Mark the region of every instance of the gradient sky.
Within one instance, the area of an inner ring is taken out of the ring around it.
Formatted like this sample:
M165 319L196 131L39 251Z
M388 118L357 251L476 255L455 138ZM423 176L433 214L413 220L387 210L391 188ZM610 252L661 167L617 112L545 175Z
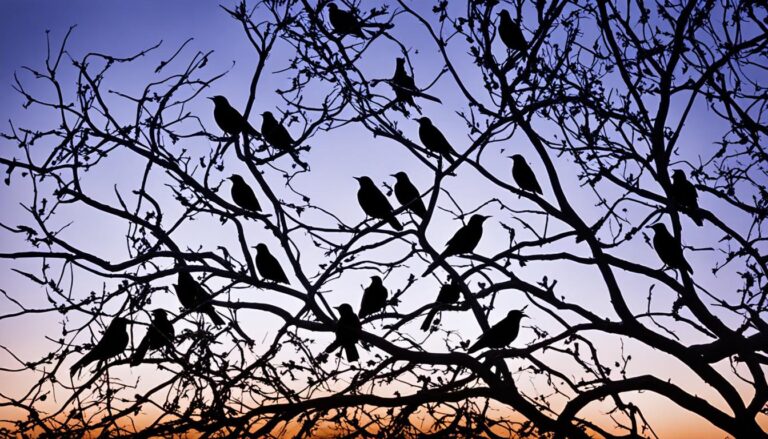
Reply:
M163 40L160 51L131 67L117 70L107 86L134 93L151 80L160 57L171 53L188 38L194 38L185 54L213 50L209 73L229 72L204 95L225 94L235 108L243 109L255 57L240 28L215 2L180 0L97 1L93 0L5 0L0 5L0 130L5 131L11 118L16 126L44 126L47 121L37 110L22 110L23 99L10 88L16 71L34 84L19 66L41 67L46 52L45 30L50 30L51 41L58 45L70 25L78 24L68 48L76 59L90 51L126 56ZM309 142L314 148L307 156L313 172L298 178L297 186L311 196L313 201L352 223L364 219L355 201L356 184L351 176L368 174L378 183L393 183L389 175L400 170L407 171L418 188L427 186L431 178L411 155L392 141L372 138L368 132L354 127L330 133L321 133ZM553 264L531 264L518 274L532 283L545 275L562 280L557 293L602 315L614 317L605 288L595 270L561 262L553 269ZM647 394L626 396L642 404L646 415L661 437L722 437L724 433L663 399ZM47 315L21 320L0 320L0 343L32 359L50 347L43 335L58 336L60 316ZM84 217L72 225L68 233L85 247L118 260L125 255L124 226L106 218ZM623 347L637 359L630 364L630 374L651 373L674 380L700 396L711 394L709 389L691 376L679 362L630 342ZM462 152L468 144L466 126L454 112L467 109L450 82L443 79L436 89L444 104L424 103L424 110ZM115 153L108 168L95 171L85 179L92 193L114 202L113 184L127 192L137 180L130 156ZM442 64L416 24L396 29L403 40L408 41L417 81L420 85L436 76ZM0 287L29 306L46 306L45 294L10 268L36 270L38 262L0 260ZM684 136L686 144L710 151L723 128L705 107L697 105L691 118L696 121ZM215 220L181 229L177 239L208 246L222 245L237 249L231 229L215 228ZM734 294L735 270L725 270L716 278L705 267L712 264L712 253L686 254L697 269L697 281L725 294ZM516 137L487 154L486 165L498 177L509 181L509 149L535 158L529 143ZM29 202L29 194L19 190L19 174L14 176L17 185L0 189L0 221L12 225L25 222L19 203ZM347 301L357 304L362 285L367 285L371 272L355 272L336 282L327 297L334 305ZM594 196L577 184L576 169L563 162L560 171L571 200L590 219L595 219ZM499 221L516 227L521 235L526 233L510 218L489 207L483 213L495 215L476 253L493 254L507 241ZM480 177L471 173L446 183L464 209L474 208L477 193L482 190ZM240 321L255 340L269 340L280 320L263 313L241 313ZM285 84L277 74L265 77L250 120L260 123L256 114L282 106L280 98L271 91ZM382 42L377 59L363 58L360 66L372 76L388 77L393 70L397 49ZM662 266L651 248L638 238L613 253L656 267ZM637 312L645 308L649 281L622 274L628 301ZM403 297L402 308L410 310L434 299L436 286L433 280L425 280ZM439 213L427 236L439 249L458 225L447 213ZM457 313L443 313L443 324L472 339L480 332L475 322ZM494 323L510 309L528 303L521 295L502 296L489 320ZM0 393L19 393L32 379L14 374L13 385L0 373ZM200 98L192 108L210 130L215 130L210 102ZM688 245L707 247L712 237L708 227L685 235ZM16 237L0 230L3 253L25 247ZM608 359L619 354L621 346L617 339L600 336ZM402 270L385 279L391 291L405 284L409 271ZM416 139L417 123L400 118L400 126L409 138ZM77 285L86 295L88 290L101 291L103 284L90 278ZM272 73L289 54L284 44L270 61ZM499 194L511 207L522 209L534 207L509 195ZM251 244L272 239L258 229L247 231ZM177 310L175 298L167 294L153 303ZM524 329L514 346L523 346L533 339L533 330ZM749 225L747 217L727 218L734 228L741 230ZM320 263L323 257L314 249L306 248L307 263ZM424 343L429 350L446 350L437 336ZM533 320L539 328L553 328L545 315L535 315ZM206 153L211 144L182 144L178 146ZM700 204L714 211L723 206L703 196ZM230 168L215 177L220 180L236 170L237 164L229 157ZM659 295L657 306L669 306L675 297ZM295 309L296 303L276 296L275 303ZM0 301L2 315L14 309L7 300ZM466 77L478 76L470 63L464 63ZM0 139L4 157L14 145ZM8 356L0 352L0 366L11 363ZM535 171L540 169L537 159L529 159ZM127 372L134 378L141 374L140 370ZM291 194L286 190L280 194L290 200ZM552 190L544 183L545 197ZM267 173L278 183L277 173ZM686 220L686 230L694 226ZM543 123L541 130L552 130Z

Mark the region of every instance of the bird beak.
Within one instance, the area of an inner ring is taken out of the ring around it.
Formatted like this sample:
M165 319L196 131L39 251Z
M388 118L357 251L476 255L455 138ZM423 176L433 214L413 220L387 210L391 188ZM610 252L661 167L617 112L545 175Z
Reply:
M395 177L396 179L396 174L390 174L391 177Z
M212 97L208 97L206 98L212 101L215 99Z
M361 177L358 177L356 176L352 178L356 179L354 180L360 181L361 179Z

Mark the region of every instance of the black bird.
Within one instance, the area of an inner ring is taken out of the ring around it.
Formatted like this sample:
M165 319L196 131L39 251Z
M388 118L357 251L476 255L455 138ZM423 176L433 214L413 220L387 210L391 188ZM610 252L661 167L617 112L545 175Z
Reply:
M419 123L419 136L422 143L427 149L443 157L451 163L456 162L452 155L455 151L440 130L434 126L431 120L427 117L423 117L416 119Z
M223 96L219 95L207 98L213 101L215 106L214 111L214 118L218 126L227 134L234 136L244 133L251 135L257 135L256 131L240 113L230 105L227 99Z
M212 322L217 326L224 324L224 320L216 312L210 302L211 298L210 294L196 281L192 277L188 272L179 272L177 284L173 285L177 295L183 307L190 311L194 311L208 315Z
M509 12L506 9L499 12L500 22L498 29L499 35L502 41L508 48L525 54L527 50L528 45L519 25L511 19Z
M362 177L353 177L359 182L360 188L357 194L359 203L366 215L372 218L385 220L397 231L404 229L393 213L393 209L391 205L384 194L380 191L369 177L364 176Z
M666 227L663 223L657 223L651 226L655 233L653 239L653 245L658 255L664 264L673 269L678 269L693 273L693 270L684 257L682 249L675 241L674 237L669 233Z
M694 222L699 227L703 226L703 221L697 200L698 196L696 188L691 182L687 180L686 176L682 170L676 170L673 172L672 191L674 196L678 204L681 208Z
M521 319L526 315L520 310L513 310L508 312L506 317L491 327L487 332L483 333L473 345L469 348L468 352L472 353L484 348L503 348L512 343L519 333Z
M365 39L366 37L362 29L362 25L353 12L339 9L335 3L331 2L327 6L329 10L329 19L334 31L341 36L352 35Z
M542 194L542 190L537 180L535 175L530 167L526 162L523 156L519 154L515 154L509 157L513 159L512 174L514 180L518 187L522 190L535 193Z
M482 226L485 220L489 218L488 216L478 215L476 214L471 217L468 224L460 228L448 242L445 249L440 255L427 269L422 276L426 276L430 273L444 260L448 257L473 252L482 236L483 231Z
M427 210L420 196L419 192L411 182L405 172L399 172L393 175L397 180L394 186L394 191L396 198L401 205L405 206L418 216L423 219L427 216Z
M171 322L168 320L166 311L162 309L156 309L152 311L153 318L145 336L141 341L131 359L131 366L135 366L141 363L149 350L154 350L172 346L175 336L175 331Z
M407 72L405 68L405 58L397 58L396 63L396 69L394 74L390 81L390 83L395 93L397 101L409 104L415 107L416 105L413 99L414 96L416 96L437 102L442 103L439 99L418 90L413 79Z
M357 361L359 356L356 345L359 340L361 332L361 324L357 316L350 305L346 303L336 307L339 313L339 318L336 323L336 327L335 331L336 339L324 352L328 353L332 352L340 347L344 349L348 361Z
M384 309L388 296L388 292L382 283L382 279L378 276L371 276L371 284L364 290L358 315L361 319Z
M101 338L96 345L70 368L70 375L73 376L82 368L95 361L102 362L120 354L126 349L129 341L129 337L127 331L128 320L121 317L115 317L110 323Z
M446 305L455 303L459 300L461 292L459 286L454 282L449 280L448 282L442 285L439 292L435 303L425 319L421 327L422 331L427 331L431 326L432 322L438 311L439 311Z
M277 121L272 113L267 111L262 114L262 135L268 144L280 151L284 151L291 155L294 161L305 169L309 166L299 159L296 149L295 141L284 126Z
M244 209L255 212L260 212L261 207L252 189L239 174L234 174L229 178L232 182L231 195L233 200L236 205Z
M271 254L268 248L265 244L261 243L256 246L257 254L255 257L255 261L256 267L263 278L279 283L284 283L288 284L289 282L285 273L277 259Z

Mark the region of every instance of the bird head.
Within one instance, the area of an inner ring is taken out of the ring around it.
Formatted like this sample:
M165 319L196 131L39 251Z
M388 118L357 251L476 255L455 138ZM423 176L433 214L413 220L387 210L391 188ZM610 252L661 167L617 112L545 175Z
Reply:
M362 176L360 177L354 177L359 183L361 187L366 185L370 186L374 185L373 181L367 176Z
M657 233L661 233L668 232L664 223L659 222L649 226Z
M432 125L432 120L425 116L418 118L415 120L421 125Z
M520 320L524 317L527 317L523 310L512 310L508 312L507 317L507 318Z
M273 114L271 112L267 111L261 114L264 120L269 120L276 121Z
M263 243L259 243L254 248L259 252L269 253L268 247Z
M399 181L404 180L408 180L408 177L406 173L402 171L401 171L394 174L391 174L391 176L396 178Z
M511 19L509 12L505 9L503 9L497 14L501 17L507 19Z
M470 218L470 223L481 224L490 217L482 215L476 214Z
M373 276L372 275L371 280L372 285L382 285L382 281L381 277L377 276Z
M220 95L215 96L207 98L213 101L215 105L228 105L228 101L225 97Z
M405 63L405 58L399 57L396 60L397 66L400 67L404 67Z
M346 315L344 314L350 315L354 315L355 314L353 309L352 306L346 303L344 303L334 308L338 310L340 315Z
M167 320L167 312L163 309L156 309L152 311L152 314L154 318L154 319L163 320Z
M683 171L678 169L673 172L673 179L676 180L686 180L686 177Z
M236 181L239 182L244 182L244 179L238 174L232 174L228 179L234 182Z
M114 326L120 328L120 327L124 328L128 326L129 321L125 318L121 317L115 317L110 324L110 326Z
M518 154L513 154L515 155L509 156L507 157L510 158L514 161L516 162L521 161L519 162L524 162L524 159L522 155Z
M336 4L332 2L331 2L327 4L328 9L332 11L334 11L338 10L338 8Z

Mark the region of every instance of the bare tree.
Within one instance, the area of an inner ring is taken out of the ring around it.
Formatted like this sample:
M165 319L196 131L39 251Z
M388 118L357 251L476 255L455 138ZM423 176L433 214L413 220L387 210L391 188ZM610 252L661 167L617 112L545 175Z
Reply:
M51 350L35 359L4 346L3 382L27 379L26 391L0 391L4 432L50 436L112 435L165 436L194 430L208 436L280 436L657 437L647 408L661 401L733 437L766 437L767 262L763 232L767 209L766 175L768 12L765 3L745 0L588 2L570 0L433 2L394 0L383 2L264 0L224 8L256 51L252 79L241 88L247 104L215 119L208 101L227 73L210 52L195 52L188 41L170 52L158 45L124 57L92 52L78 57L53 42L42 69L24 68L14 86L45 126L9 126L3 135L7 189L24 196L25 223L2 222L3 230L24 240L23 248L1 253L34 288L3 291L2 320L23 324L38 315L57 320L62 330L39 342ZM312 163L339 165L331 173L355 169L328 146L334 132L378 142L407 157L411 180L426 208L422 213L395 184L383 160L373 181L392 205L367 217L357 205L355 174L340 176L346 186L322 180ZM364 290L339 293L360 277L379 276L361 322L333 310L346 301L357 311ZM283 104L269 110L295 143L281 143L256 113L268 96L278 96ZM158 67L133 83L115 83L114 72L150 60ZM441 150L419 128L420 117L429 117L454 151ZM472 215L485 215L479 247L469 231L446 246L454 231L472 229ZM495 325L511 310L524 310L523 324ZM315 201L328 191L350 209L336 209ZM262 84L271 71L284 80L276 95ZM229 194L233 172L252 193ZM226 114L253 126L228 129L221 123ZM91 363L71 375L67 369L89 352ZM486 350L466 352L482 331ZM124 317L130 340L122 349L119 323ZM172 332L151 312L166 309ZM499 30L501 10L508 11L508 29ZM430 310L439 318L419 328Z

